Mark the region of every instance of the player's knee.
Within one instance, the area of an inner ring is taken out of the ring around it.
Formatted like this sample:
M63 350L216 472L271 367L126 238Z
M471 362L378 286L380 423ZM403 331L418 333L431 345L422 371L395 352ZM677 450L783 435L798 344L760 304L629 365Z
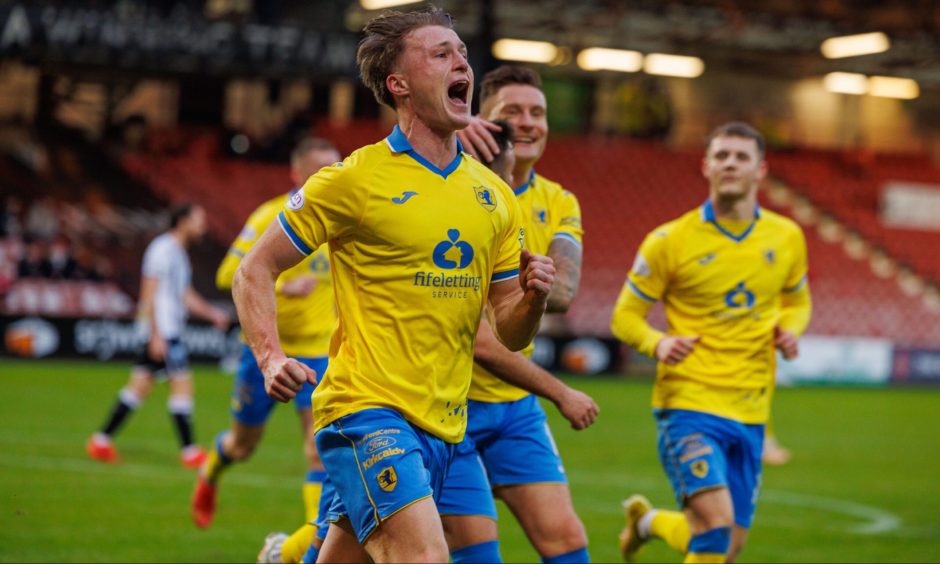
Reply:
M568 512L560 515L556 514L549 514L537 521L534 531L531 531L534 543L541 553L565 553L587 546L587 537L583 524L573 512Z
M409 556L407 561L419 563L433 563L448 562L451 558L445 542L427 544L422 547L415 553Z
M257 446L258 441L253 439L238 438L232 443L230 452L226 452L226 455L234 461L244 461L252 456Z

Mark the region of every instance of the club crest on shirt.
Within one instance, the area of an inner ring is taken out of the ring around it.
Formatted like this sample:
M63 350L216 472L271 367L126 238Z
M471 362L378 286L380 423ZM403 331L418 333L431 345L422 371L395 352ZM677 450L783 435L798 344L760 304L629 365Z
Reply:
M493 189L483 186L475 186L474 188L477 202L485 209L490 212L492 212L496 209L497 205L495 194Z
M302 209L305 202L303 189L299 189L288 197L287 207L292 210L296 211Z
M398 481L397 474L394 467L390 466L380 471L376 478L380 488L384 491L391 492L396 488Z
M764 257L768 264L774 264L776 261L776 255L774 249L769 249L764 251Z

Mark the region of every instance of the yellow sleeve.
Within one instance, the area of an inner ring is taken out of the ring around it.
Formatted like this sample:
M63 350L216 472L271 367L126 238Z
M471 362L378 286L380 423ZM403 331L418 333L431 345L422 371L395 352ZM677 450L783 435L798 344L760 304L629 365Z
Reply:
M270 202L266 202L252 213L241 231L231 245L216 273L216 287L221 290L230 290L234 276L241 260L267 227L276 214L276 207L272 206Z
M805 238L802 232L798 230L793 240L794 254L794 262L781 297L781 317L778 324L781 328L794 333L799 336L803 334L811 319L812 303L808 282L808 262Z
M646 320L646 316L651 306L662 297L666 290L669 278L667 253L668 249L667 232L661 228L648 235L640 247L633 265L615 306L611 323L611 330L617 338L646 355L655 356L655 347L665 334L651 327Z
M501 235L496 251L496 255L492 277L492 282L497 282L518 276L520 263L520 254L524 244L524 231L521 220L522 214L518 201L508 189L500 192L507 204L507 220Z
M366 196L365 186L356 180L360 175L350 163L353 156L345 161L322 169L308 179L303 188L289 198L286 208L277 216L277 220L297 250L306 256L310 255L321 245L332 239L337 239L351 234L360 226L364 212Z
M583 231L580 205L575 195L567 190L563 190L562 195L557 204L558 208L556 213L560 220L555 232L553 238L560 237L572 240L580 246L582 243Z
M646 316L653 303L637 295L629 286L625 285L622 290L614 308L611 324L611 330L615 337L642 353L655 358L655 347L666 334L651 327L646 320Z

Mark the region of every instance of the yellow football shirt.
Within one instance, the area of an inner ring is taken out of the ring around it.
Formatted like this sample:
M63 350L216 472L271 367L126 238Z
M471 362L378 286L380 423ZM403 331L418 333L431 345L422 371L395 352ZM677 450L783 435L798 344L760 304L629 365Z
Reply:
M524 221L526 248L537 254L546 255L554 238L566 238L581 247L583 232L580 207L576 195L563 189L561 185L536 174L533 170L527 182L514 190ZM518 400L528 396L529 392L503 381L478 364L474 364L473 377L468 395L469 399L487 402L509 402ZM531 344L521 352L530 358L535 344Z
M691 354L674 367L659 363L653 394L653 407L701 411L747 423L765 423L769 414L769 394L774 383L776 360L774 329L781 317L781 299L786 292L806 291L807 261L805 240L801 230L793 221L770 211L756 209L754 221L737 234L727 230L716 218L711 202L654 230L644 240L614 311L615 324L619 309L626 308L631 294L651 302L663 300L670 335L702 337ZM655 342L646 346L655 349Z
M278 277L276 289L277 324L280 343L286 354L297 357L322 357L328 355L330 338L337 324L328 251L322 247ZM238 237L234 240L216 274L216 285L221 289L230 289L236 271L241 260L286 204L289 194L274 198L262 204L250 215ZM304 275L311 275L317 280L314 289L306 296L286 296L279 291L283 283Z
M521 213L512 191L491 170L460 152L446 169L439 169L414 151L398 126L386 140L357 150L343 162L323 169L308 180L302 192L295 194L278 220L298 250L305 254L328 241L340 322L331 344L329 370L312 397L316 430L343 416L368 408L387 407L399 411L407 420L443 440L456 443L462 440L466 425L466 397L471 375L473 343L491 281L517 284L519 256L523 240Z

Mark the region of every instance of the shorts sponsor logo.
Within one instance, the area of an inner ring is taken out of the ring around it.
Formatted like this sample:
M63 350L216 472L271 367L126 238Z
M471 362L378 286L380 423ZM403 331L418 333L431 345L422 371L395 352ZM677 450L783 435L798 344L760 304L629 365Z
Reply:
M381 449L391 447L396 444L395 438L386 436L382 436L371 439L368 443L365 450L366 454L371 454Z
M390 428L380 429L373 432L367 434L360 439L357 444L361 445L373 438L379 436L390 434L400 434L400 429Z
M363 469L368 469L386 458L403 454L405 450L397 447L395 448L388 448L369 457L363 464Z
M691 471L694 476L701 479L708 475L709 468L707 460L697 460L691 464Z
M389 466L381 471L376 477L379 487L384 491L391 492L396 488L398 481L397 474L393 466Z

